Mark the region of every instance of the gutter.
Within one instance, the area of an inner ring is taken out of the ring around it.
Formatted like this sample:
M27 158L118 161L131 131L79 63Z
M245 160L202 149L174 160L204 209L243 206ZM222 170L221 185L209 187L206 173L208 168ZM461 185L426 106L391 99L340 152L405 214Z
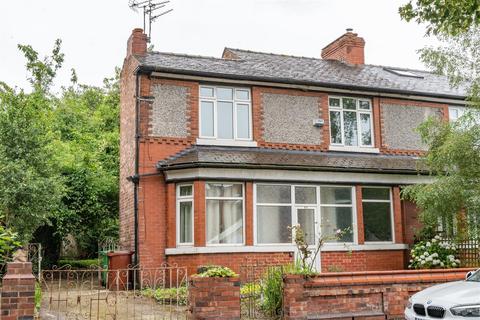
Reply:
M237 164L227 163L198 162L194 163L189 163L170 165L166 165L158 163L156 168L160 171L170 171L195 168L213 168L226 169L230 168L243 169L263 169L286 170L311 171L327 171L364 173L397 174L424 175L429 175L429 171L419 170L384 169L364 168L354 168L332 167L309 166L293 165L284 165L264 164L258 165L243 163L235 163Z

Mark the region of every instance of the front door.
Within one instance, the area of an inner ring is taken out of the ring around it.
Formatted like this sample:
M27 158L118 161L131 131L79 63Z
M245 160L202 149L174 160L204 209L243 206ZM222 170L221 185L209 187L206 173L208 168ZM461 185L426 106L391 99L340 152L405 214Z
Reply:
M305 235L305 239L309 247L311 254L308 263L313 265L313 271L320 271L320 252L315 258L314 256L318 242L319 231L317 227L318 225L317 220L318 222L317 208L312 206L297 206L296 209L297 224L300 225ZM297 259L301 259L299 251L296 254ZM313 263L311 259L315 259Z

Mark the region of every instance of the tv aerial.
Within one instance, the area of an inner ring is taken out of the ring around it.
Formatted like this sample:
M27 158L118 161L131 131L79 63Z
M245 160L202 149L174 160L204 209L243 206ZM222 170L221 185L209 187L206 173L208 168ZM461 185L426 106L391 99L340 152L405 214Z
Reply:
M147 40L149 43L151 39L151 27L153 22L160 17L174 10L172 9L164 9L170 1L152 0L129 0L129 7L136 12L142 9L143 13L143 30L148 35Z

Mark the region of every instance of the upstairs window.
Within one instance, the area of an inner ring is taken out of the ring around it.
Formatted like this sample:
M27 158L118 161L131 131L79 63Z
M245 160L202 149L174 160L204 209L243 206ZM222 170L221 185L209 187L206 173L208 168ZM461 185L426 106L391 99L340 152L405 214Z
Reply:
M222 87L216 86L200 86L200 137L208 139L231 140L252 140L251 100L250 90L246 88Z
M373 122L371 101L367 99L360 99L348 97L329 97L330 134L330 142L332 146L359 147L373 147L374 143L373 138Z

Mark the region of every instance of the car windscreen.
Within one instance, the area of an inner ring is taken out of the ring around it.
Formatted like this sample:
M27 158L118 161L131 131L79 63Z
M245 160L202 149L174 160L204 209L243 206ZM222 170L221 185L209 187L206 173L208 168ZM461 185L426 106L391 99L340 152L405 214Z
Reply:
M467 281L471 281L480 282L480 269L478 270L471 275L467 280Z

